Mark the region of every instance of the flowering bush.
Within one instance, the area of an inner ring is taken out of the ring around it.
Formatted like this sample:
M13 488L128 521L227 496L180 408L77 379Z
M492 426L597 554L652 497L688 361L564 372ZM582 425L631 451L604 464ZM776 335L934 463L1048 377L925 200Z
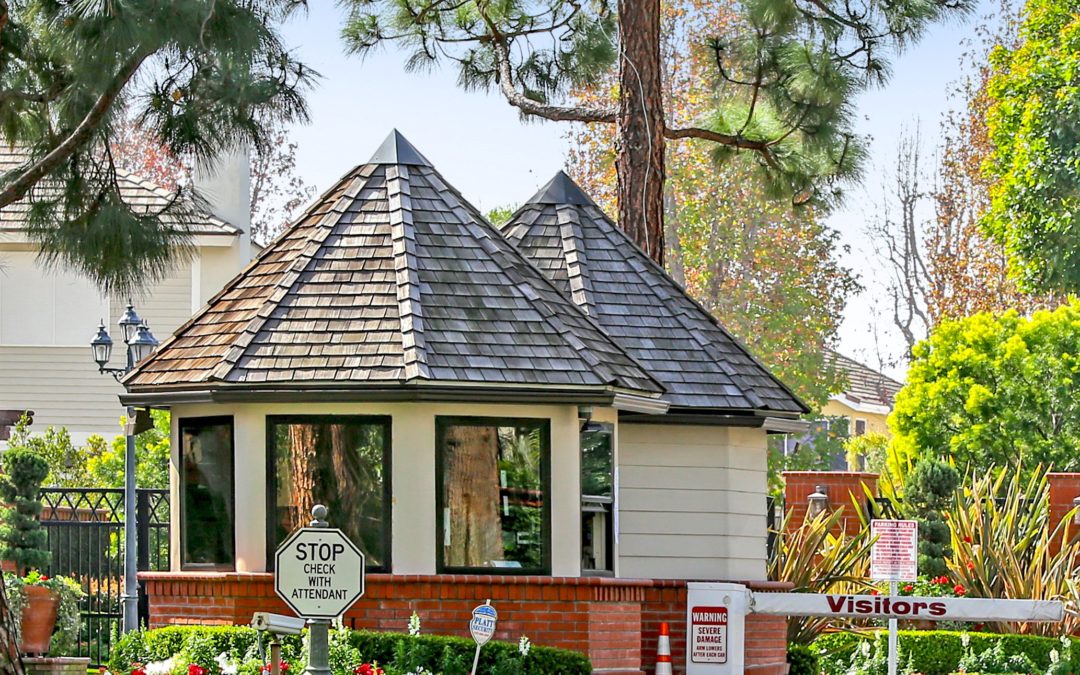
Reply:
M928 597L965 597L968 591L962 584L955 583L945 575L930 578L922 576L918 581L901 585L898 590L900 595L905 596Z

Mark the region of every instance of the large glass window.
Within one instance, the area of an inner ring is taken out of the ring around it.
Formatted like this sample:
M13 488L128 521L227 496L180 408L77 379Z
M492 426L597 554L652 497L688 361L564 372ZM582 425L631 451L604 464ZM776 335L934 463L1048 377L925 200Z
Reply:
M268 556L272 565L273 550L295 529L308 525L314 504L324 504L328 507L330 524L342 530L365 553L368 570L388 570L390 563L390 417L332 416L277 416L268 418L270 453L268 475L270 483L269 496Z
M580 431L581 461L581 531L582 571L588 573L613 573L614 492L613 425L590 422Z
M440 571L470 570L481 568L490 573L493 568L510 573L547 573L550 567L548 486L550 449L548 420L485 418L437 418L438 507L440 515L438 526Z
M181 419L180 425L181 560L183 568L203 568L234 569L235 509L233 434L232 417Z

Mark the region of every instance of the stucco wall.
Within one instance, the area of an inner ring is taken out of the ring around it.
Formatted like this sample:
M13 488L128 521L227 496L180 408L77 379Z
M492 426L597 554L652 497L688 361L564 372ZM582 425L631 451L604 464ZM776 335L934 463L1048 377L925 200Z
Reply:
M179 522L178 461L178 421L186 417L233 415L236 452L236 565L239 572L260 572L266 570L266 416L284 414L314 414L391 415L392 419L392 565L394 574L434 574L436 570L436 532L435 417L441 416L543 417L551 420L551 513L552 575L577 576L580 572L579 438L576 406L549 406L415 403L359 404L275 404L183 405L173 407L172 508L172 522ZM173 570L179 570L179 528L173 528Z
M623 577L754 580L765 578L766 538L765 502L767 489L766 436L764 430L726 427L620 424L620 510L619 575Z

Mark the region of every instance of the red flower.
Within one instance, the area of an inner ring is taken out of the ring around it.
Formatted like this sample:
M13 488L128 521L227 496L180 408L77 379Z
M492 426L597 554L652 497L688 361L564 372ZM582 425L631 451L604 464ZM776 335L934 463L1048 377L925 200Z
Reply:
M972 561L968 561L966 564L967 569L970 570L974 570L975 566L975 565Z
M50 577L49 577L46 575L41 575L40 577L40 581L43 582L48 581Z
M912 592L914 589L913 585L909 584L908 584L903 587L904 592Z
M966 590L963 585L957 584L953 589L954 593L960 596L966 595Z
M381 668L371 665L373 664L365 663L354 668L353 675L385 675L385 671Z
M946 585L950 583L948 577L943 575L933 579L932 582L937 584Z
M971 537L969 536L964 536L963 539L964 542L969 544L973 543Z
M188 669L188 675L208 675L207 669L197 664L189 664Z
M289 665L286 661L282 660L279 664L279 672L283 673L287 673L289 670ZM266 664L262 667L261 672L270 673L272 670L271 664Z
M880 592L876 589L872 589L870 592L871 595L880 595Z
M146 675L145 671L142 666L144 665L138 662L132 663L132 668L131 675Z

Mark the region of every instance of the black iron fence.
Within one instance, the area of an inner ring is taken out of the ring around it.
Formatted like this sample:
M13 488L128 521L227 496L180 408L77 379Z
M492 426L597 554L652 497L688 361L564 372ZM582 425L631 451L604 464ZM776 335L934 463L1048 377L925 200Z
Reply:
M118 489L71 488L51 488L42 490L42 523L47 533L52 559L46 574L70 576L81 583L86 594L81 607L82 624L77 656L89 656L93 664L100 664L107 661L112 642L119 633L122 623L121 597L124 571L123 552L125 522L124 511L124 490ZM169 499L167 490L139 489L137 493L137 554L139 570L167 570L169 566ZM145 599L140 593L140 621L145 622L149 614Z

